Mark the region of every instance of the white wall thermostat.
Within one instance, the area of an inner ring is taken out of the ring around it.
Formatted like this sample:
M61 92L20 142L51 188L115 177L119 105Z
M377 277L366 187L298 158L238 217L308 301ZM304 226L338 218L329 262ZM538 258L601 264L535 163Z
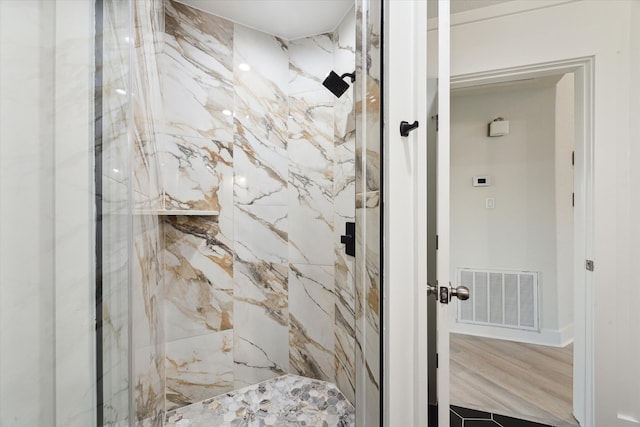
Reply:
M479 187L490 186L491 184L491 177L489 176L474 176L473 179L473 186L475 187Z

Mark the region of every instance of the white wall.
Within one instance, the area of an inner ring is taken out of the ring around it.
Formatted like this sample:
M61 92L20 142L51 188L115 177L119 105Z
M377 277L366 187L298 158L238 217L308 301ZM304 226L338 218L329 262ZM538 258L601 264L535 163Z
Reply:
M638 83L638 30L640 19L638 1L580 1L487 19L480 18L455 25L452 29L451 75L459 75L590 56L594 62L594 121L592 129L594 136L594 199L593 250L590 254L595 262L595 271L589 274L593 282L586 291L593 292L593 335L589 334L587 341L593 340L594 350L594 420L585 424L604 426L631 426L640 423L640 390L637 381L629 380L640 378L640 337L637 332L640 279L636 273L640 230L640 204L637 186L639 153L637 140L640 90Z
M93 231L91 149L93 145L92 129L93 9L91 3L70 0L50 1L3 1L0 5L0 266L0 426L89 426L95 423L95 401L93 283Z
M48 18L54 9L40 1L18 2L1 1L0 6L0 100L0 283L0 425L5 426L29 426L49 424L54 416L54 316L52 275L54 271L51 245L53 240L53 206L51 178L53 163L52 142L53 76L50 65L54 29L52 20Z

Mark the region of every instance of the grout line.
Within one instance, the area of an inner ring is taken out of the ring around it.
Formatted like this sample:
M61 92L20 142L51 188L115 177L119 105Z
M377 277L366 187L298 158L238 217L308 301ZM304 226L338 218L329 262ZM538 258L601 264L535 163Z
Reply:
M495 414L493 413L491 413L491 418L493 422L494 420L494 423L501 427L505 427L504 426L494 419Z

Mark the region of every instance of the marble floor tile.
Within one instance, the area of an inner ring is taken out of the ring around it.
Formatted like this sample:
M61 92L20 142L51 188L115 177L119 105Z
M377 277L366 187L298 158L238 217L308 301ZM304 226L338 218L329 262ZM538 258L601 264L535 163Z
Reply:
M353 407L334 384L292 375L285 375L187 406L167 413L165 427L250 426L323 426L355 427L355 412Z

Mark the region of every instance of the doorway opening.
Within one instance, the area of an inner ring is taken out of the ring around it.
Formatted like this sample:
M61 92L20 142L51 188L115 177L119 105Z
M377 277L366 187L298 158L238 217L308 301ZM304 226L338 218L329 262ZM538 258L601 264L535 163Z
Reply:
M590 219L587 208L590 197L591 168L589 90L585 83L590 77L590 60L566 64L557 64L453 78L451 96L451 276L457 283L471 288L471 299L455 303L449 319L452 417L466 418L460 407L558 426L576 426L584 419L589 379L587 368L590 353L585 346L588 312L584 268L589 241L586 225ZM496 120L501 122L500 136L490 136L489 125Z

